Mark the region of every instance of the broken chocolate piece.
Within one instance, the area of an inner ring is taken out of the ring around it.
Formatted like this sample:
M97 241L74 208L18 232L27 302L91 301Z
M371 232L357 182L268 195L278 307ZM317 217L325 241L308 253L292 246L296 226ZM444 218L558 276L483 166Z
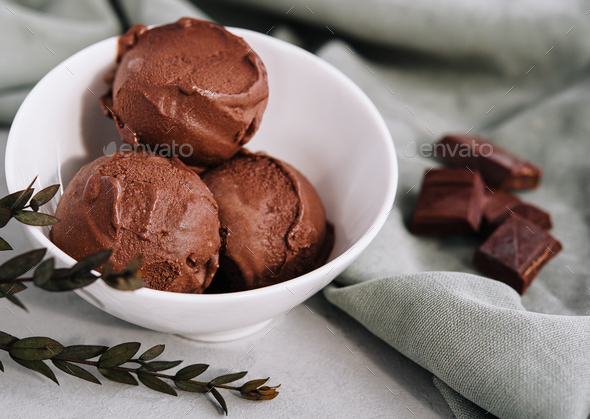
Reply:
M512 215L503 222L494 232L477 250L473 259L474 266L484 274L492 278L503 282L512 287L521 294L525 292L542 267L552 259L562 248L562 244L539 226L518 215Z
M482 220L481 231L486 236L492 233L505 219L514 214L518 214L524 218L529 220L547 230L552 228L551 216L546 212L530 204L522 202L517 196L500 190L491 191L489 188L486 192L486 202Z
M491 186L500 189L512 189L519 190L537 188L542 174L542 168L509 153L498 146L478 137L467 135L446 135L434 147L434 155L440 159L450 164L461 167L467 167L472 170L478 170L486 183Z
M427 172L424 178L413 219L410 226L410 231L415 234L432 235L469 233L477 232L481 219L484 190L484 185L479 173L464 169L434 169Z
M543 228L549 231L552 227L552 223L550 214L532 205L527 203L523 203L523 204L513 209L514 212L522 217L531 221Z

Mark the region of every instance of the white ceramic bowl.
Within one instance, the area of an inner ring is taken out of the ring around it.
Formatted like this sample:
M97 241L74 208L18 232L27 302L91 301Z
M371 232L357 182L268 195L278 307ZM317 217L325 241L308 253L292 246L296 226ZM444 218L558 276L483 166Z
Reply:
M86 292L99 301L100 305L83 293L79 295L106 312L132 323L151 329L206 341L232 340L253 333L319 291L339 274L365 249L381 228L393 203L397 184L397 161L389 131L375 106L357 86L340 72L314 55L285 42L249 30L229 28L231 32L244 38L261 57L268 71L270 98L260 129L247 146L251 151L264 151L291 164L305 174L318 191L325 206L328 218L335 226L335 245L328 263L307 274L283 283L256 290L228 294L210 295L181 294L145 289L129 292L115 291L99 281L86 288ZM113 122L102 115L97 100L108 88L102 77L113 66L118 40L114 37L85 48L57 66L42 79L24 101L11 127L6 153L6 178L10 193L24 188L39 174L35 187L39 189L55 183L65 186L83 165L102 155L108 144L119 139ZM70 266L76 262L48 240L49 228L27 227L26 231L34 247L46 247L58 266ZM61 191L54 200L42 208L44 212L54 213Z

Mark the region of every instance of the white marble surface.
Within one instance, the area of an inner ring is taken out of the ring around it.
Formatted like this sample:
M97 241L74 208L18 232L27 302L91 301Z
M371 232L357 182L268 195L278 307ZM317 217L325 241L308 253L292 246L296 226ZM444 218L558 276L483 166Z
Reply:
M166 345L162 360L182 359L189 363L206 363L212 366L202 377L207 378L226 373L247 370L249 379L271 377L269 385L281 384L280 395L270 402L255 402L242 399L239 395L224 392L231 418L386 418L453 418L452 413L432 383L432 375L378 339L347 315L330 305L320 293L275 321L264 330L252 336L234 342L211 344L190 341L179 337L150 331L130 324L102 312L72 293L50 293L32 288L19 295L29 309L27 313L4 300L0 306L0 330L22 338L32 336L49 336L65 344L98 344L111 346L126 341L139 341L144 350L160 342ZM138 388L110 382L101 377L102 387L56 372L60 386L16 364L2 351L0 357L6 371L1 375L0 417L13 418L162 418L221 417L222 413L211 396L181 392L177 398L154 392L142 386ZM31 248L18 223L13 219L0 233L16 250L0 254L0 262ZM5 196L4 159L2 154L0 195ZM4 151L8 130L3 128L0 132L0 149Z

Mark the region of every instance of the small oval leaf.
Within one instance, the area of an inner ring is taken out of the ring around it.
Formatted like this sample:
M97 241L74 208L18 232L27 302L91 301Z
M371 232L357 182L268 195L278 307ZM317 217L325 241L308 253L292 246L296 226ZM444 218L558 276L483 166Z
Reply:
M14 218L20 222L27 225L38 226L46 226L53 225L61 221L58 218L44 213L40 213L32 211L24 210L19 210L14 213Z
M146 372L138 371L137 375L140 381L147 387L153 390L172 395L177 396L176 391L169 385L165 382L154 376L153 376Z
M140 348L141 344L137 342L127 342L112 347L102 354L98 361L98 366L101 368L110 368L121 365L129 361L137 352Z
M14 210L19 210L23 208L27 203L31 197L34 191L33 185L37 179L38 176L36 176L26 189L22 191L17 192L18 195L10 207Z
M243 371L245 372L241 372L230 374L228 374L217 377L211 381L210 382L211 385L227 384L228 383L236 381L244 377L247 373L247 371Z
M59 369L64 372L75 377L97 384L101 385L100 381L96 377L86 370L74 364L61 360L55 359L51 359L52 363Z
M112 369L98 368L98 372L106 378L112 381L130 385L139 385L135 379L129 372L125 371L118 370Z
M221 406L227 417L228 413L227 404L222 396L215 387L211 387L211 392L217 401Z
M0 206L0 228L4 227L12 217L12 211L9 207Z
M142 354L139 358L140 360L145 361L150 361L154 359L158 356L162 354L165 348L165 345L161 344L159 344L149 349Z
M11 353L10 357L17 363L24 367L37 372L45 376L53 381L59 385L59 383L54 373L43 361L39 360L26 360L14 357Z
M196 377L200 375L206 371L209 365L203 364L193 364L183 368L177 372L174 378L175 381L186 381Z
M10 250L14 250L13 249L8 242L1 237L0 238L0 251Z
M210 389L205 385L199 384L194 382L186 381L175 381L175 385L180 389L184 391L199 393L208 393Z
M24 253L9 260L0 266L0 280L5 279L14 279L26 273L42 260L46 252L46 249L42 248Z
M21 339L13 344L10 350L12 356L20 359L33 361L36 360L43 360L51 358L61 353L64 348L60 343L50 338L44 337L31 337L27 338Z
M97 269L107 261L111 255L113 251L112 249L105 249L93 254L83 258L78 261L78 263L71 268L71 275L74 276L82 274L88 274L93 270Z
M28 287L21 282L12 282L10 283L6 283L0 284L0 298L2 298L7 294L11 294L9 295L15 294L24 290Z
M4 206L10 208L12 208L14 204L15 204L17 200L25 190L22 190L15 192L8 195L0 199L0 206Z
M28 310L24 305L17 297L10 293L6 294L4 291L0 289L0 295L1 295L6 298L14 304L18 306L24 310L24 311L28 312Z
M177 366L183 362L182 360L177 360L179 361L155 361L147 363L145 367L147 371L148 370L155 371L164 371L173 368Z
M109 286L115 289L123 291L131 291L145 287L146 285L139 275L137 276L125 277L117 276L115 273L111 273L108 277L103 277L104 282Z
M262 379L252 380L247 382L241 386L240 391L243 392L249 392L254 390L263 385L268 381L270 377L266 379Z
M18 338L9 334L0 331L0 345L5 346L10 346L20 339L18 339Z
M58 273L54 269L51 279L44 283L38 286L47 291L57 292L64 291L68 291L86 287L87 286L96 281L99 277L92 274L87 274L83 276L78 276L72 279L69 275L65 277Z
M54 266L54 259L50 258L42 262L36 269L33 276L35 286L41 287L44 284L50 279L53 272Z
M32 198L32 200L36 201L37 205L40 206L44 205L52 199L58 191L60 186L59 184L55 184L41 190L35 194Z
M72 345L64 348L60 355L61 358L66 358L78 360L85 360L93 358L98 356L104 353L109 348L105 346L89 345Z

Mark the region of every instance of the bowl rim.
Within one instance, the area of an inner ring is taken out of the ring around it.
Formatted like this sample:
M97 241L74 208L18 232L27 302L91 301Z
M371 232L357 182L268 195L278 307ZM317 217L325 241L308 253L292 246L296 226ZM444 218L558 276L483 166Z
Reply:
M314 54L280 39L248 29L232 27L225 27L228 31L240 37L257 38L293 53L302 55L347 86L356 97L371 114L380 134L379 138L383 140L389 165L389 175L387 179L387 189L377 216L363 236L329 262L303 275L272 285L251 290L217 294L198 294L176 293L146 288L137 289L131 293L144 299L161 301L188 302L205 301L209 303L236 301L256 296L261 297L272 294L288 285L300 286L313 282L315 278L326 275L332 270L346 265L348 261L355 260L376 236L383 226L391 210L396 195L399 175L398 163L392 137L382 116L374 104L360 87L338 69ZM16 155L17 145L15 135L28 103L34 101L38 87L42 83L54 73L66 67L71 61L75 61L79 55L86 53L88 49L95 48L102 43L114 43L120 37L117 35L92 44L77 52L58 64L39 81L23 101L12 123L8 136L5 154L5 175L9 193L18 190L14 174L15 160L11 157ZM61 250L42 233L39 227L23 225L25 229L49 250L46 255L55 252L53 256L68 265L76 264L76 260ZM111 290L107 285L98 281L94 284L101 285Z

